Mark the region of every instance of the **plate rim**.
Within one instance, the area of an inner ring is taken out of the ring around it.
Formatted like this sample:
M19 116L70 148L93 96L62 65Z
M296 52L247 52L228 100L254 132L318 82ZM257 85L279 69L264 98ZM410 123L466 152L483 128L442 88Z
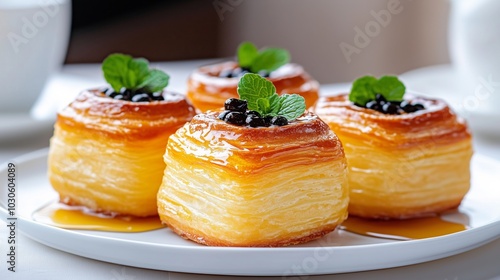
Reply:
M146 264L140 265L129 260L106 259L104 254L100 257L88 252L76 252L69 247L36 237L29 228L37 228L55 235L69 235L70 239L90 239L95 240L99 243L107 242L114 246L121 246L142 247L142 250L150 247L159 250L170 250L179 253L185 251L200 254L228 254L234 257L241 257L241 254L264 254L282 258L284 254L314 254L320 249L333 250L335 254L345 252L356 253L356 251L382 251L412 248L425 244L440 244L441 248L445 248L444 244L451 244L455 240L462 240L461 246L452 250L441 250L438 255L420 254L418 261L408 257L400 258L399 263L394 265L390 264L381 265L376 263L370 264L358 269L348 267L340 268L336 267L329 270L324 268L312 272L296 273L289 274L288 276L311 275L353 272L396 267L434 260L461 253L475 248L495 240L500 237L500 216L494 218L492 222L460 232L442 236L414 240L358 245L295 247L261 248L196 246L172 244L160 244L107 236L97 236L92 234L93 231L78 231L59 228L34 221L31 217L15 216L28 229L19 226L19 230L32 239L47 246L72 254L101 261L127 265L141 268L192 273L249 276L287 276L285 270L279 273L275 270L267 271L256 271L249 267L244 271L221 272L220 269L211 270L203 267L176 268L168 267L160 267ZM44 148L14 158L5 162L13 162L17 165L30 164L47 157L49 148ZM481 154L474 154L477 160L500 167L500 161ZM3 199L0 204L0 213L7 215ZM6 163L0 167L0 172L6 172ZM473 237L479 235L483 237L478 241L468 237ZM229 261L231 256L225 256Z

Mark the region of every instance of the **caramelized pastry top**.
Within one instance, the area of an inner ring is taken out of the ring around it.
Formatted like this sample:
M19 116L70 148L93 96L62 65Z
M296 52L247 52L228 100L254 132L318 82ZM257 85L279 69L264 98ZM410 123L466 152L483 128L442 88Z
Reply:
M217 118L219 112L210 111L204 114L198 114L188 123L171 136L169 143L169 153L175 153L194 154L197 159L214 163L224 168L241 173L251 173L263 171L269 166L277 166L275 162L282 162L282 168L288 165L305 164L330 160L344 159L344 152L341 144L337 137L324 122L312 113L307 113L285 126L258 127L254 128L229 124Z
M165 99L164 101L140 102L133 102L113 99L105 96L99 89L94 89L81 92L74 101L58 113L57 124L64 126L69 129L75 129L95 131L108 137L117 138L125 138L128 140L152 138L165 132L165 128L178 127L191 119L195 114L194 108L188 103L183 95L166 91L163 95Z
M406 93L404 98L424 105L426 109L411 113L406 113L399 115L384 114L373 110L357 106L348 100L348 93L334 96L320 98L311 110L329 124L332 129L366 141L373 145L389 148L410 148L422 144L448 144L472 137L464 120L456 115L443 100L426 98Z
M236 62L229 61L217 64L200 67L193 72L188 81L188 90L187 95L196 107L204 112L210 110L219 109L224 101L229 98L238 98L237 87L239 79L238 77L233 78L219 77L220 72L224 70L233 69L239 67ZM300 65L289 63L270 73L269 80L275 85L277 94L291 94L295 93L303 96L306 100L306 106L312 106L318 98L319 83L308 75Z
M220 87L236 87L240 77L230 78L225 78L219 77L220 71L238 68L238 63L231 61L200 67L192 74L191 79L202 83ZM310 78L309 77L301 66L297 64L289 63L270 73L269 79L277 88L279 93L279 86L284 87L292 87L295 85L300 85ZM286 80L286 84L281 84Z

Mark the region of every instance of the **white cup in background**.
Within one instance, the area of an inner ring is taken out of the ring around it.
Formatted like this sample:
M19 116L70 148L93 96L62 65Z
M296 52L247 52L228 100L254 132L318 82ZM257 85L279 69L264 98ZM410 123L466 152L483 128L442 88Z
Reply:
M71 23L71 0L0 0L0 114L21 113L28 113L50 76L61 67L65 57L69 38Z
M472 113L494 113L499 114L500 98L500 1L496 0L452 0L449 30L449 47L452 64L459 74L459 80L455 81L463 88L461 93L462 97L467 103L465 107Z

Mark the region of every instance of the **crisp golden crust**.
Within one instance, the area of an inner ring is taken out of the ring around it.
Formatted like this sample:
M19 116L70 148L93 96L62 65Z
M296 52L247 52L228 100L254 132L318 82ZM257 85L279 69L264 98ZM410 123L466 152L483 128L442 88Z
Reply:
M348 162L350 194L349 214L369 218L394 218L401 219L428 215L441 212L458 206L470 187L470 161L472 154L471 136L464 121L457 117L443 101L430 99L409 95L409 98L426 105L426 109L415 113L399 115L387 115L353 105L347 99L347 94L320 99L313 109L330 127L339 137L343 144Z
M414 113L398 115L390 115L357 106L348 100L348 94L340 94L340 95L320 98L311 110L323 119L336 133L346 134L370 145L376 145L381 148L396 149L412 148L422 144L445 145L471 138L470 133L465 122L454 114L444 101L414 96L406 94L407 98L425 105L426 109Z
M169 94L166 101L137 104L126 101L119 101L104 97L97 90L82 92L77 99L59 113L55 126L55 131L50 144L48 177L53 187L59 194L62 202L89 207L92 211L113 214L139 216L148 216L157 215L156 202L156 195L162 179L165 166L162 158L168 138L174 132L194 115L194 109L178 94Z
M238 98L237 89L239 78L225 78L217 77L222 70L236 68L239 64L230 61L198 68L190 77L188 81L188 85L187 96L196 108L204 112L210 110L216 110L221 108L227 98ZM311 78L298 64L288 64L272 73L269 79L275 85L278 94L290 94L297 93L305 98L307 107L312 106L318 98L319 83Z
M97 89L81 92L75 100L61 111L58 115L57 124L66 129L78 130L83 132L98 133L104 136L119 140L129 141L142 140L153 138L165 133L165 128L178 128L191 119L195 114L194 108L189 104L183 95L170 92L164 93L165 101L141 102L133 102L113 99L105 96Z
M196 149L200 149L199 145L203 144L207 152L197 153L197 159L217 164L228 172L239 173L249 173L258 172L275 163L274 159L278 160L282 155L283 159L282 164L297 162L301 164L310 164L327 159L339 160L345 158L341 143L337 137L323 121L311 113L306 113L293 122L285 126L277 126L253 128L229 124L216 118L220 112L208 112L204 114L197 114L189 124L184 126L176 135L183 134L183 137L175 137L169 141L170 153L180 158ZM309 158L309 152L314 154ZM294 157L289 157L289 154L294 154Z
M231 125L217 119L218 112L209 112L197 116L170 137L164 157L167 166L161 188L158 193L158 211L163 222L184 237L203 244L223 246L282 246L304 242L321 236L332 230L347 217L348 193L346 182L346 163L341 143L324 122L309 112L289 125L253 128Z

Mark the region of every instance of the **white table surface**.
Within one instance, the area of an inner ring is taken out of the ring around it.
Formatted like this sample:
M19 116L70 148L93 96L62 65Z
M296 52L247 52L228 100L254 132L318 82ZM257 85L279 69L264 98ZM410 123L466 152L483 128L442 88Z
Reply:
M0 279L98 279L121 280L144 279L239 279L244 277L218 276L188 274L140 269L92 260L59 251L38 243L18 232L17 239L17 272L13 273L7 271L6 258L7 231L5 224L5 216L0 219ZM31 151L46 147L52 134L51 124L55 110L85 87L104 84L98 65L69 65L64 67L61 73L55 76L47 86L47 90L39 100L38 107L33 112L38 119L36 129L32 129L28 132L14 133L8 137L0 137L0 163L4 163L13 158ZM289 277L295 279L352 279L430 279L453 280L478 279L500 279L500 238L492 242L470 251L434 261L402 267L387 269L334 275ZM171 84L168 89L183 91L185 80L189 72L197 65L204 64L211 61L194 61L190 62L173 62L157 64L157 67L164 69L171 75ZM476 134L474 138L475 152L500 160L500 139ZM55 103L49 101L60 91L67 91L66 99L60 97L61 102ZM262 277L259 279L283 279L280 277ZM406 82L411 84L411 79L405 79ZM328 86L330 90L339 88ZM18 227L22 232L22 223ZM17 119L11 119L14 124Z

